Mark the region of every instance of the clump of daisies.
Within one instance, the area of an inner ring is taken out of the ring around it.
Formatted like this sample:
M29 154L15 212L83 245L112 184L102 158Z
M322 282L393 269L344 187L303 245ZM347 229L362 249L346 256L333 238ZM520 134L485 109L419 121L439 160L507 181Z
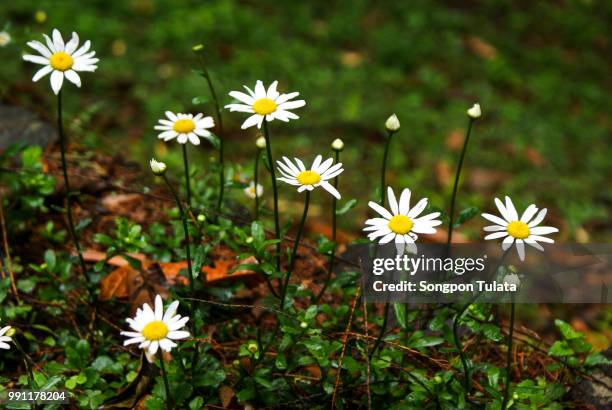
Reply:
M181 340L191 336L188 331L182 330L190 318L176 314L180 302L176 301L171 303L164 313L162 297L158 294L155 298L155 304L153 309L146 302L142 307L137 309L135 317L126 319L132 330L128 331L122 331L120 334L129 338L124 341L124 346L138 343L138 347L145 349L148 359L152 360L153 356L158 352L158 348L169 353L177 345L176 340Z
M77 72L94 72L97 68L98 58L95 58L95 51L90 51L91 43L88 39L79 49L79 35L73 31L71 39L65 43L58 29L54 29L52 33L52 39L44 33L45 43L37 41L31 41L26 44L41 54L39 55L32 55L28 54L23 56L24 60L44 66L35 73L32 80L35 82L47 75L51 73L50 82L52 89L55 94L59 93L63 85L64 77L78 87L81 87L81 79Z
M416 249L415 242L418 238L418 234L432 234L436 233L435 227L441 225L443 221L436 219L440 216L440 212L435 212L420 216L427 206L428 199L424 198L419 201L412 207L410 207L411 191L407 187L402 191L398 202L392 188L388 186L387 193L387 198L390 210L372 201L367 204L381 216L366 220L364 231L368 232L368 239L373 240L378 239L379 244L385 244L394 241L397 247L398 254L402 255L405 249L412 253L416 253Z
M541 251L545 250L539 242L554 243L554 240L545 236L559 231L557 228L549 226L539 226L546 216L547 211L546 207L540 210L534 203L528 206L519 218L518 213L510 197L505 196L505 205L500 199L495 198L495 204L502 217L487 213L483 213L481 216L494 224L483 228L485 232L492 232L483 238L486 240L502 239L502 248L505 252L514 244L521 262L525 257L525 244L526 244Z

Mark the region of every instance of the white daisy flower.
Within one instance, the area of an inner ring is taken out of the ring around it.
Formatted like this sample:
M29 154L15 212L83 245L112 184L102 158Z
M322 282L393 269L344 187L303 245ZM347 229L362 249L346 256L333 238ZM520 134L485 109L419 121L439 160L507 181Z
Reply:
M263 194L263 187L261 184L257 184L257 188L255 190L255 186L254 181L251 181L247 187L243 190L247 197L254 199L257 197L261 197Z
M298 192L302 192L306 190L311 191L320 186L338 199L341 198L340 194L333 185L326 181L334 178L343 172L342 163L337 163L332 166L333 161L332 157L322 162L322 156L318 155L315 159L310 169L306 169L301 159L295 158L295 164L286 157L282 157L285 162L277 161L278 169L282 176L278 180L282 181L294 186L298 186Z
M12 340L11 336L5 335L11 330L11 326L6 326L1 329L0 330L0 349L10 349L10 345L9 344Z
M139 343L139 348L144 348L149 355L154 356L159 348L167 352L178 345L173 341L189 337L189 332L179 329L183 328L189 319L189 317L183 317L175 314L179 305L179 301L173 301L164 314L162 298L158 294L155 299L155 311L146 302L142 307L138 309L134 318L128 318L127 321L134 331L122 331L121 334L130 338L124 342L124 346L136 343Z
M483 212L482 217L495 224L484 227L484 231L492 233L484 237L485 240L490 240L504 238L502 242L502 249L505 251L511 247L513 243L516 243L517 252L521 261L523 261L525 256L525 243L541 251L545 250L538 242L554 243L554 240L542 235L558 232L558 228L546 226L538 226L543 220L547 212L546 208L540 210L533 204L529 205L520 218L510 198L505 196L505 206L500 199L495 198L495 203L502 217L500 217Z
M406 247L411 253L416 253L416 247L414 243L418 238L418 234L433 234L437 231L434 227L442 224L442 221L436 219L440 214L440 212L431 213L423 216L419 216L427 206L428 198L421 199L414 207L410 208L410 199L411 193L410 189L406 188L401 192L399 203L397 201L392 188L388 186L388 193L387 195L390 211L386 209L382 206L372 201L368 203L369 207L378 213L381 217L374 218L366 220L364 231L368 232L368 239L373 240L380 238L379 244L384 244L394 241L397 247L398 253L402 255Z
M160 176L164 174L166 172L167 166L164 162L157 161L156 159L152 158L150 161L150 166L152 171L154 175Z
M11 37L9 33L6 31L0 31L0 47L4 47L8 45L11 41Z
M214 127L214 119L210 116L205 117L200 113L194 116L192 114L174 113L167 111L165 113L167 119L160 119L158 124L154 128L155 130L162 131L157 137L167 142L177 137L177 143L184 144L188 141L195 145L201 144L199 138L202 137L212 141L212 134L207 129Z
M94 57L96 51L89 51L91 43L88 39L78 50L79 38L76 32L72 32L72 38L65 44L59 30L53 29L52 40L49 36L44 35L46 46L42 43L38 41L31 41L26 44L38 52L42 55L24 55L22 59L31 62L45 66L35 73L32 79L34 83L51 72L50 82L53 92L57 95L61 89L63 83L64 77L77 86L81 87L81 80L77 72L94 72L97 68L96 63L100 60Z
M244 112L253 114L242 124L241 128L245 129L255 125L260 129L264 118L269 122L276 119L287 122L291 119L299 119L297 115L288 110L302 107L307 103L303 100L289 101L298 96L300 92L294 92L286 94L280 94L276 89L278 81L274 81L267 90L267 92L262 82L258 80L254 91L246 86L244 86L248 94L238 91L233 91L228 94L242 103L227 104L224 108L229 108L231 112Z

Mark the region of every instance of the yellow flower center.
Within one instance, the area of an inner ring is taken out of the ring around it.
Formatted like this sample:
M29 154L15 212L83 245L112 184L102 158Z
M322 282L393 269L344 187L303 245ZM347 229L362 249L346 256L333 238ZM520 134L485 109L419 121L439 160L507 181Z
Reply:
M190 119L180 119L174 122L173 127L174 131L175 131L179 133L188 133L194 130L195 128L195 123Z
M394 215L388 223L388 227L397 234L403 235L408 233L412 228L414 224L412 220L408 216L402 215Z
M262 115L266 115L275 112L277 108L277 104L272 100L268 98L263 98L256 100L252 107L255 113Z
M530 230L527 224L521 221L513 221L508 224L507 229L508 234L509 234L515 238L520 239L524 239L530 236Z
M169 331L168 327L164 322L160 321L152 321L145 326L142 331L142 334L145 339L152 341L160 340L166 337Z
M62 51L55 52L50 58L50 65L56 70L61 71L65 71L69 69L73 66L74 61L72 57L68 54Z
M321 181L321 175L316 172L309 170L308 170L300 172L297 176L297 181L302 185L313 185Z

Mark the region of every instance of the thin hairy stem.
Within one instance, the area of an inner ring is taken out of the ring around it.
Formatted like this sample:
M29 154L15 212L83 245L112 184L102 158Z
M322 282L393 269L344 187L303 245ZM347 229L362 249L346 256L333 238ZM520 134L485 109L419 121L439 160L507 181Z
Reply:
M60 138L61 158L62 168L64 180L65 192L66 209L70 235L75 247L81 268L82 275L88 287L87 271L74 224L71 206L72 198L67 169L66 154L66 139L63 127L62 106L62 93L61 90L58 94L57 113L59 140Z
M278 194L274 163L272 155L270 138L269 134L267 121L264 117L263 124L264 135L266 142L266 150L273 192L274 219L275 225L275 239L279 240L276 246L276 265L277 271L280 271L281 265L281 248L280 225L278 207Z
M330 282L334 267L335 258L337 247L337 213L336 215L337 207L337 198L332 196L332 239L333 245L332 249L330 253L327 276L322 288L314 300L315 305L318 302L326 290ZM335 164L339 163L340 157L340 150L334 150L335 154ZM338 190L339 176L336 176L333 182L333 186Z
M449 220L449 224L447 236L447 244L451 244L454 225L454 214L455 210L456 198L460 176L463 165L464 160L468 145L474 119L470 117L462 149L456 171L451 199L450 207Z
M285 303L285 299L289 282L294 269L297 252L304 225L306 220L308 211L310 199L310 191L306 191L306 195L304 204L304 208L302 216L298 230L295 239L291 255L291 259L289 263L289 266L282 289L280 297L280 310L283 310Z
M182 144L183 159L185 179L186 195L187 204L189 209L191 209L191 190L190 181L189 168L187 150L187 144Z
M253 170L254 178L254 182L255 204L255 210L254 214L255 216L255 220L259 220L259 196L258 191L259 163L260 161L261 151L258 147L255 158L254 165L254 172Z
M380 203L383 207L385 202L386 196L386 171L388 155L391 141L394 132L388 131L383 158L382 165L381 176L380 194L381 196Z
M165 367L164 362L162 350L160 348L159 353L159 358L161 371L164 384L166 397L165 398L166 409L171 410L173 407L171 403L172 403L170 392L170 390Z
M512 364L513 333L514 329L515 315L515 298L513 293L512 295L512 301L510 305L511 310L510 313L510 319L509 328L508 343L507 347L508 347L506 362L506 381L504 391L502 404L501 409L505 409L508 402L509 390L511 382L510 380Z

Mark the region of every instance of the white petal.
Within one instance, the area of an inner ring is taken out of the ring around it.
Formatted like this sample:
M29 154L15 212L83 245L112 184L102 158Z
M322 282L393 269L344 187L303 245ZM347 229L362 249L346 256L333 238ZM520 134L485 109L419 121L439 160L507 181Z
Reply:
M410 207L410 201L411 193L410 189L406 188L402 190L402 191L399 202L399 213L402 215L406 215L407 217Z
M200 143L200 141L198 137L195 133L191 132L188 135L189 141L194 145L199 145Z
M506 251L511 246L514 241L514 237L513 237L509 235L502 241L502 250Z
M84 55L88 52L89 48L90 50L91 43L88 39L77 51L72 54L72 58L75 59L76 59Z
M516 246L517 252L521 261L524 261L525 257L525 248L524 243L522 239L517 239L516 242Z
M396 235L393 231L382 238L379 242L381 244L389 243L390 242L395 238Z
M537 226L539 227L534 227L530 229L530 234L537 235L545 235L558 232L560 231L556 228L555 227L541 226Z
M520 219L520 221L525 222L523 223L528 223L538 210L538 208L534 205L536 204L530 204L523 213Z
M501 200L497 198L495 198L494 201L503 219L504 218L507 222L511 222L512 221L509 217L509 215L505 206Z
M72 32L72 37L70 41L66 44L65 51L66 53L71 54L75 51L77 47L79 42L79 38L77 33L76 32Z
M181 144L185 144L187 142L188 138L187 134L179 134L177 140L177 142Z
M255 114L246 119L241 126L241 129L245 129L250 127L254 125L258 125L258 129L263 120L263 116L258 114Z
M541 251L544 251L544 248L538 243L530 237L529 237L525 239L524 238L524 242L533 247Z
M482 229L486 232L490 232L503 231L507 230L507 228L506 226L494 225L489 225L491 226L486 226Z
M189 338L190 334L188 331L180 331L176 330L178 331L170 331L167 336L170 339L174 339L174 340L187 338L188 336Z
M27 43L27 45L39 52L42 56L49 58L50 58L52 54L50 50L44 45L41 42L37 41L31 41Z
M298 108L302 107L306 105L306 102L303 100L297 100L293 101L285 102L283 103L278 105L278 108L284 110L289 110Z
M505 231L501 231L503 232L496 232L488 235L484 237L484 240L490 240L504 237L508 235L509 234Z
M399 206L392 188L388 186L387 193L387 200L390 207L391 212L394 216L399 214Z
M428 202L427 198L423 198L408 212L408 216L411 218L415 218L419 216L423 211L426 207Z
M151 355L155 355L157 352L159 346L159 342L157 341L152 341L149 347L148 346L148 350Z
M278 81L274 81L269 87L266 94L267 98L274 100L280 95L276 89L278 84Z
M156 295L155 300L155 320L160 322L163 318L163 303L162 299L160 295Z
M23 55L23 60L26 61L36 63L36 64L47 65L49 64L49 59L45 57L41 56L33 55Z
M393 216L390 212L380 205L372 201L370 201L369 203L368 201L368 206L374 210L383 217L389 220L394 217Z
M61 89L63 82L64 76L63 72L59 71L53 71L50 78L51 85L53 92L57 95Z
M528 227L532 228L533 227L537 226L538 224L542 222L545 217L547 213L547 209L546 208L542 208L544 209L540 210L536 217L530 222L528 223Z
M169 321L167 325L170 331L174 331L180 329L185 326L185 324L189 321L189 317L182 317L177 320Z
M53 68L50 66L48 65L38 70L35 74L32 79L33 82L40 80L40 79L48 74L53 71Z
M341 199L341 196L337 189L331 185L331 184L326 181L324 181L320 183L321 188L322 187L337 199Z
M510 219L510 221L515 221L519 219L518 214L509 196L505 196L505 203L508 216Z
M502 226L507 227L508 223L509 222L495 215L490 214L486 213L482 213L481 216L486 219L495 224Z
M232 91L228 94L233 98L246 104L252 106L256 100L252 97L251 96L239 91ZM234 105L238 105L236 104L231 104Z
M78 87L81 87L81 81L79 75L73 70L68 70L64 72L64 73L67 79Z
M531 235L530 234L529 239L532 239L536 241L550 243L554 243L554 240L550 238L543 236L535 235Z
M177 346L178 345L170 340L171 339L164 338L159 342L160 346L161 349L167 352L170 352L172 348Z
M10 345L6 343L0 342L0 348L2 349L6 349L6 350L10 349Z
M172 318L175 314L177 310L179 305L179 301L173 301L169 306L164 314L162 321L166 322Z
M322 172L318 172L318 168L322 161L322 155L317 155L314 160L311 167L311 170L319 173L320 174Z
M158 135L158 138L167 141L177 137L178 135L179 134L175 131L173 130L170 130L163 132Z
M55 49L59 51L63 51L64 49L64 42L62 37L60 33L57 29L54 29L52 35L53 39L53 43L55 47Z
M257 99L266 98L266 91L263 85L262 81L258 80L256 83L255 90L255 98Z

